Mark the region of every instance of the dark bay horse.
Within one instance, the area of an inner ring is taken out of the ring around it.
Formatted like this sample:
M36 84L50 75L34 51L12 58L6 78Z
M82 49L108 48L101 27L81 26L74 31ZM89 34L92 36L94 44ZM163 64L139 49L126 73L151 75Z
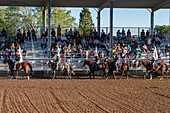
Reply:
M58 68L57 70L56 65L56 63L52 62L49 60L47 60L46 64L48 64L51 68L51 69L53 72L53 79L55 79L56 72L59 71L63 71L67 72L67 74L71 79L71 74L74 74L75 75L74 71L73 70L73 69L69 63L68 65L65 61L62 65L62 63L59 63Z
M115 61L112 61L108 58L104 59L104 61L105 63L106 61L109 67L109 73L112 74L112 72L115 79L116 79L115 73L116 71ZM121 76L121 80L123 75L125 73L127 77L128 80L129 67L130 68L128 64L124 63L121 64L123 65L118 65L118 71L122 70Z
M30 67L31 73L32 75L32 67L30 63L23 62L21 63L17 63L16 66L16 70L14 70L14 63L16 62L14 62L10 59L6 57L3 62L4 64L7 63L8 63L9 69L11 73L11 80L13 75L13 78L16 78L14 74L14 71L19 71L23 69L24 69L25 72L28 79L29 81L30 76L29 78L29 74L28 70Z
M85 60L83 64L83 66L88 65L90 70L89 75L91 79L91 74L90 76L91 72L93 74L93 78L95 78L94 75L94 71L100 71L100 70L104 72L103 77L105 77L107 79L108 78L107 75L108 66L104 63L101 63L97 64L97 70L95 70L95 62L92 62Z
M160 70L162 74L162 76L160 80L163 80L161 79L165 78L165 74L167 78L167 74L168 68L167 64L163 63L155 63L159 66L155 66L155 69L153 69L153 68L152 64L148 61L144 61L140 60L138 66L139 68L142 64L146 69L146 72L144 74L144 80L146 77L146 73L149 73L150 77L150 81L152 78L152 74L150 74L154 71L156 72L156 71Z

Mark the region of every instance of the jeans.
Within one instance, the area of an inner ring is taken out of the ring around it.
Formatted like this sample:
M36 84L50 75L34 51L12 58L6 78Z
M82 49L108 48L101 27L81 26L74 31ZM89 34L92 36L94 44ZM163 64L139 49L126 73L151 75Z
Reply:
M14 64L14 69L16 69L16 65L18 62L17 60Z
M118 62L118 61L115 62L116 70L118 70L118 64L117 66Z
M60 62L59 60L56 65L57 70L58 68L58 66Z

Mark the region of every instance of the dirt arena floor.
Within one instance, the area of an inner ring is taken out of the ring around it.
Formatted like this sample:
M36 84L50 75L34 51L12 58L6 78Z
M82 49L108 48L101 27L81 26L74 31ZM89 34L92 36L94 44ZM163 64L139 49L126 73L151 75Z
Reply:
M29 81L26 79L22 79L10 80L6 78L0 78L0 113L13 112L30 112L34 113L39 112L48 112L52 113L52 112L56 113L63 112L70 112L74 113L79 112L92 112L96 113L103 112L144 112L142 113L151 112L155 113L158 112L163 112L170 113L170 79L160 81L159 79L153 79L151 82L149 79L145 80L141 79L127 79L129 80L124 79L120 80L108 79L103 79L99 78L95 79L57 79L53 80L49 79L30 79Z

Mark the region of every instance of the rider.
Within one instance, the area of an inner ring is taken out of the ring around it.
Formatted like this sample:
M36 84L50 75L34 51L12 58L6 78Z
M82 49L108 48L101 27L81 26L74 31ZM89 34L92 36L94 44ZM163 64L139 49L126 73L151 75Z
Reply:
M20 59L20 56L18 55L16 55L14 66L14 70L16 70L16 64L19 63Z
M95 59L95 68L97 71L97 65L99 62L98 56L96 56Z
M118 71L118 64L117 66L119 58L118 55L118 54L117 52L114 59L115 61L116 71Z
M56 62L57 62L56 65L57 70L58 70L58 66L60 62L61 63L60 57L58 56L57 55Z

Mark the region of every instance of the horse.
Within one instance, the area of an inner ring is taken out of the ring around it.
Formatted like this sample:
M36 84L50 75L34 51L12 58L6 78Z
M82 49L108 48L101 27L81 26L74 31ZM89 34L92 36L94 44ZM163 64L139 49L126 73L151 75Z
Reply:
M94 75L94 71L98 71L102 70L104 72L103 77L105 77L105 79L109 78L107 76L107 72L108 68L107 64L103 63L101 63L97 64L97 70L95 70L95 64L96 63L85 60L83 64L83 66L88 65L90 70L89 75L91 79L91 75L90 75L92 72L93 76L93 80L95 78Z
M106 61L109 67L109 71L110 75L112 72L115 79L116 79L115 73L116 71L115 61L111 61L109 58L105 58L104 61L105 63ZM123 65L119 65L118 63L118 71L122 70L121 76L121 80L123 75L125 73L127 77L128 80L129 67L130 68L128 64L124 63L121 64Z
M33 71L32 68L32 67L30 63L23 62L21 63L17 63L16 66L16 70L14 70L14 63L16 62L14 62L10 59L6 57L3 62L4 64L8 63L9 69L11 73L10 75L11 75L10 79L12 79L12 75L15 80L16 78L14 74L14 71L19 71L23 69L24 69L25 72L28 79L29 80L30 79L28 69L29 67L31 71L31 75Z
M149 73L150 77L150 80L152 80L152 74L151 74L154 70L156 73L156 71L160 70L162 72L162 76L160 80L163 80L161 79L165 78L165 74L167 79L167 74L168 68L167 64L163 63L157 63L158 66L155 66L155 69L153 69L153 67L149 61L144 61L140 60L138 66L139 68L142 64L146 69L146 72L144 74L144 80L146 77L146 73Z
M56 65L56 63L52 62L49 60L47 60L46 64L48 64L50 66L53 73L53 79L55 79L56 72L59 71L63 71L63 70L68 73L67 74L71 79L71 74L74 74L75 75L74 71L73 70L73 69L69 63L68 65L65 61L62 65L62 63L59 63L58 68L57 70Z

